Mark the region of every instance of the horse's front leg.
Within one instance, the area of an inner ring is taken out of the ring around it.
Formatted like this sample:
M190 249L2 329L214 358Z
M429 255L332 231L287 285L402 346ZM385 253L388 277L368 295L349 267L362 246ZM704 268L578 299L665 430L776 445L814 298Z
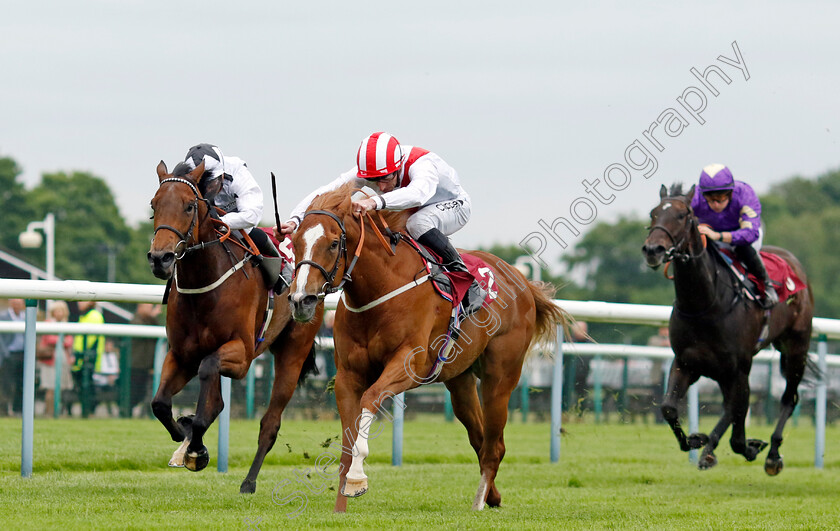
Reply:
M352 461L359 450L355 443L358 438L358 420L361 414L360 407L360 401L366 385L364 376L342 367L338 367L335 379L335 395L341 421L342 434L341 443L341 454L339 472L339 485L334 512L346 512L347 498L344 490L347 480L347 474L350 469Z
M172 397L183 389L186 384L195 374L180 366L170 350L167 354L163 364L160 383L155 395L151 402L152 412L168 431L173 441L182 442L190 438L190 418L183 418L177 423L172 415ZM185 443L175 451L168 465L176 467L183 466L183 454L185 450Z
M353 446L352 460L341 493L348 497L358 497L368 491L368 480L363 468L363 463L369 452L368 441L379 436L383 430L382 422L377 422L376 415L377 411L382 412L387 418L393 418L384 406L385 401L396 396L405 391L418 385L410 376L406 368L406 363L411 363L414 351L406 347L399 350L391 359L385 367L379 378L362 394L360 402L361 411L357 419L353 419L357 426L358 430Z
M747 461L754 461L759 453L768 446L766 442L758 439L746 439L745 432L745 422L749 407L750 388L749 385L749 375L741 373L738 377L734 385L732 392L732 401L731 412L732 434L730 440L730 445L733 451L744 456Z
M225 344L213 354L204 358L199 366L198 373L200 381L200 388L196 412L192 422L192 437L187 449L184 459L184 466L193 471L199 471L205 468L209 462L209 453L203 442L203 437L207 430L222 410L224 406L221 394L221 382L220 377L224 375L232 378L240 379L247 373L249 362L244 344L241 340L236 339Z
M728 428L733 422L735 412L740 409L740 404L742 391L741 387L744 383L742 377L718 383L723 396L723 412L718 422L712 431L698 461L698 469L707 470L717 465L717 460L714 451L717 447L720 440ZM734 425L730 442L734 445L738 435ZM743 445L744 438L742 417L741 426L740 440ZM747 386L747 403L749 394L748 381Z
M661 409L663 417L668 423L677 439L681 450L685 452L694 449L699 449L707 443L708 437L703 434L694 434L686 436L679 421L678 410L678 405L685 395L689 386L699 378L680 369L676 360L671 367L669 374L668 390L664 399Z
M258 448L248 474L241 484L240 493L254 493L256 489L256 480L264 459L275 443L281 423L281 416L295 389L304 363L313 347L313 342L319 327L315 325L300 325L295 323L288 334L282 334L272 347L275 352L275 372L270 401L265 413L261 420L258 441Z

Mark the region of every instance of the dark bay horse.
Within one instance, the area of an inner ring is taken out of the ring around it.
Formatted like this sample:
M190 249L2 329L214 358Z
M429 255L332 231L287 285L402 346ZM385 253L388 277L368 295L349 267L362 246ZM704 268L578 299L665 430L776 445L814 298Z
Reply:
M369 215L360 221L351 211L351 189L349 185L315 198L293 238L299 268L289 296L295 319L305 322L317 315L317 301L343 284L343 293L334 324L336 369L335 392L343 430L339 488L335 511L346 511L346 497L362 496L369 488L362 464L369 452L368 440L383 427L375 424L377 410L390 419L383 401L424 383L443 382L450 391L454 413L465 427L480 464L480 482L473 504L473 509L500 505L501 496L494 483L505 450L503 433L507 418L509 398L519 379L523 362L534 342L554 339L557 323L566 326L571 318L552 302L553 289L547 284L528 282L522 274L490 253L472 252L490 266L483 283L499 287L496 300L467 319L462 325L461 335L448 355L438 354L446 340L452 304L435 294L430 282L424 282L425 269L417 252L402 240L393 249L378 239L362 237L385 222L398 232L404 229L408 212L389 212L377 222ZM481 380L481 402L476 389L476 378Z
M320 324L320 315L310 324L299 324L291 320L289 305L278 297L277 311L269 312L269 297L273 297L251 257L258 252L250 241L250 248L234 242L224 224L211 216L209 203L201 197L198 186L204 170L203 162L193 170L181 162L170 175L163 161L156 168L161 185L151 202L155 231L148 257L152 271L159 279L172 279L168 300L166 327L170 348L164 361L159 387L152 401L153 412L169 432L174 441L183 443L170 462L170 466L183 466L194 471L202 470L209 463L209 455L203 443L204 434L223 408L220 386L220 375L240 379L246 375L253 360L269 347L275 358L275 375L269 406L261 421L258 449L253 463L240 492L255 492L256 478L265 456L276 441L282 412L290 399L298 381L314 368L314 339ZM195 416L175 420L172 415L172 398L197 374L200 380L200 391ZM260 331L265 327L263 339L258 341Z
M717 462L714 451L727 428L732 425L730 444L733 451L752 461L767 446L766 442L745 437L745 419L749 406L749 377L753 356L761 349L772 343L781 353L781 369L787 383L782 397L779 417L765 463L767 475L776 475L783 469L783 460L779 452L785 424L799 401L798 388L806 368L814 307L813 296L802 266L790 252L776 247L762 248L785 260L807 287L773 308L769 317L769 333L765 340L759 341L764 322L764 310L755 303L738 296L739 290L728 270L707 249L690 205L694 194L694 186L684 196L679 185L673 186L669 194L664 184L660 192L660 203L651 212L651 225L642 250L650 267L657 268L665 261L672 260L676 298L670 320L670 335L675 358L671 368L667 392L662 407L662 413L678 440L682 451L703 448L698 466L701 470L713 467ZM723 395L724 413L711 433L685 435L679 422L677 405L688 389L702 375L717 381Z

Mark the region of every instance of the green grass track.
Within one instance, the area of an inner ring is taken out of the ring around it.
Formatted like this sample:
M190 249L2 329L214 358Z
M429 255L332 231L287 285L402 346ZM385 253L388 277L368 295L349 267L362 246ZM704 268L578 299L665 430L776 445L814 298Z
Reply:
M478 466L462 425L434 417L405 421L404 467L391 467L391 426L383 421L381 435L372 441L366 468L370 483L369 493L349 502L347 514L333 515L336 481L325 482L313 467L329 463L326 442L340 433L338 421L285 421L274 449L266 460L254 496L237 493L256 448L259 421L232 421L229 473L216 472L217 432L214 425L208 437L211 465L200 474L165 466L175 446L158 423L150 420L70 419L37 419L35 424L34 473L31 479L20 478L20 419L0 419L0 521L3 529L266 529L325 527L333 528L600 529L840 529L840 427L829 426L824 470L814 469L814 430L807 418L789 426L782 449L786 467L779 477L767 477L762 469L766 451L752 464L731 452L727 436L717 451L719 466L703 473L692 466L665 425L566 423L559 463L549 463L549 425L510 423L506 431L507 453L496 481L503 499L501 508L474 513L469 509L479 481ZM749 437L769 439L771 427L753 424L747 431ZM716 419L702 418L701 429L709 431Z

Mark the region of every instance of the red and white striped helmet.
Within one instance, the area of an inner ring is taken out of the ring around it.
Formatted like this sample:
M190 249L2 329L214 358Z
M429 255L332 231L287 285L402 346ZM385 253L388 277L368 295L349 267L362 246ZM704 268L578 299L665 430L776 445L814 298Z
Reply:
M376 132L364 139L361 144L357 156L358 177L368 179L374 179L382 177L399 170L402 165L402 151L398 139L385 132Z

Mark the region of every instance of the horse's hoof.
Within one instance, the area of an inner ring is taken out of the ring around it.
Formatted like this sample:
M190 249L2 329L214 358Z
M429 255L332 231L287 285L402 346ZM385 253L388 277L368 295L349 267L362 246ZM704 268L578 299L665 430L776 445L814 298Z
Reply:
M184 456L187 448L190 442L189 438L184 440L175 451L169 461L168 466L171 467L184 467Z
M368 482L367 478L355 480L347 477L345 483L341 491L341 494L346 497L351 497L353 498L361 496L367 492L368 488Z
M488 494L486 501L487 505L493 508L500 507L501 503L501 496L497 489L493 487Z
M755 439L747 439L746 444L747 450L744 455L747 461L754 461L759 453L765 449L768 445L768 443L761 440Z
M768 457L765 462L765 471L767 475L771 476L775 476L779 474L782 470L784 466L783 459L781 455L776 459L772 459Z
M690 434L687 438L689 449L698 449L703 448L707 444L709 440L708 435L700 433L696 433L694 434Z
M702 455L698 462L698 469L703 470L707 470L712 468L717 465L717 461L716 457L712 453L707 455Z
M251 481L246 479L242 483L240 489L240 494L251 494L255 493L256 489L256 481Z
M187 451L184 457L184 466L188 469L195 472L203 470L209 463L209 453L205 445L203 446L199 452L195 452Z

